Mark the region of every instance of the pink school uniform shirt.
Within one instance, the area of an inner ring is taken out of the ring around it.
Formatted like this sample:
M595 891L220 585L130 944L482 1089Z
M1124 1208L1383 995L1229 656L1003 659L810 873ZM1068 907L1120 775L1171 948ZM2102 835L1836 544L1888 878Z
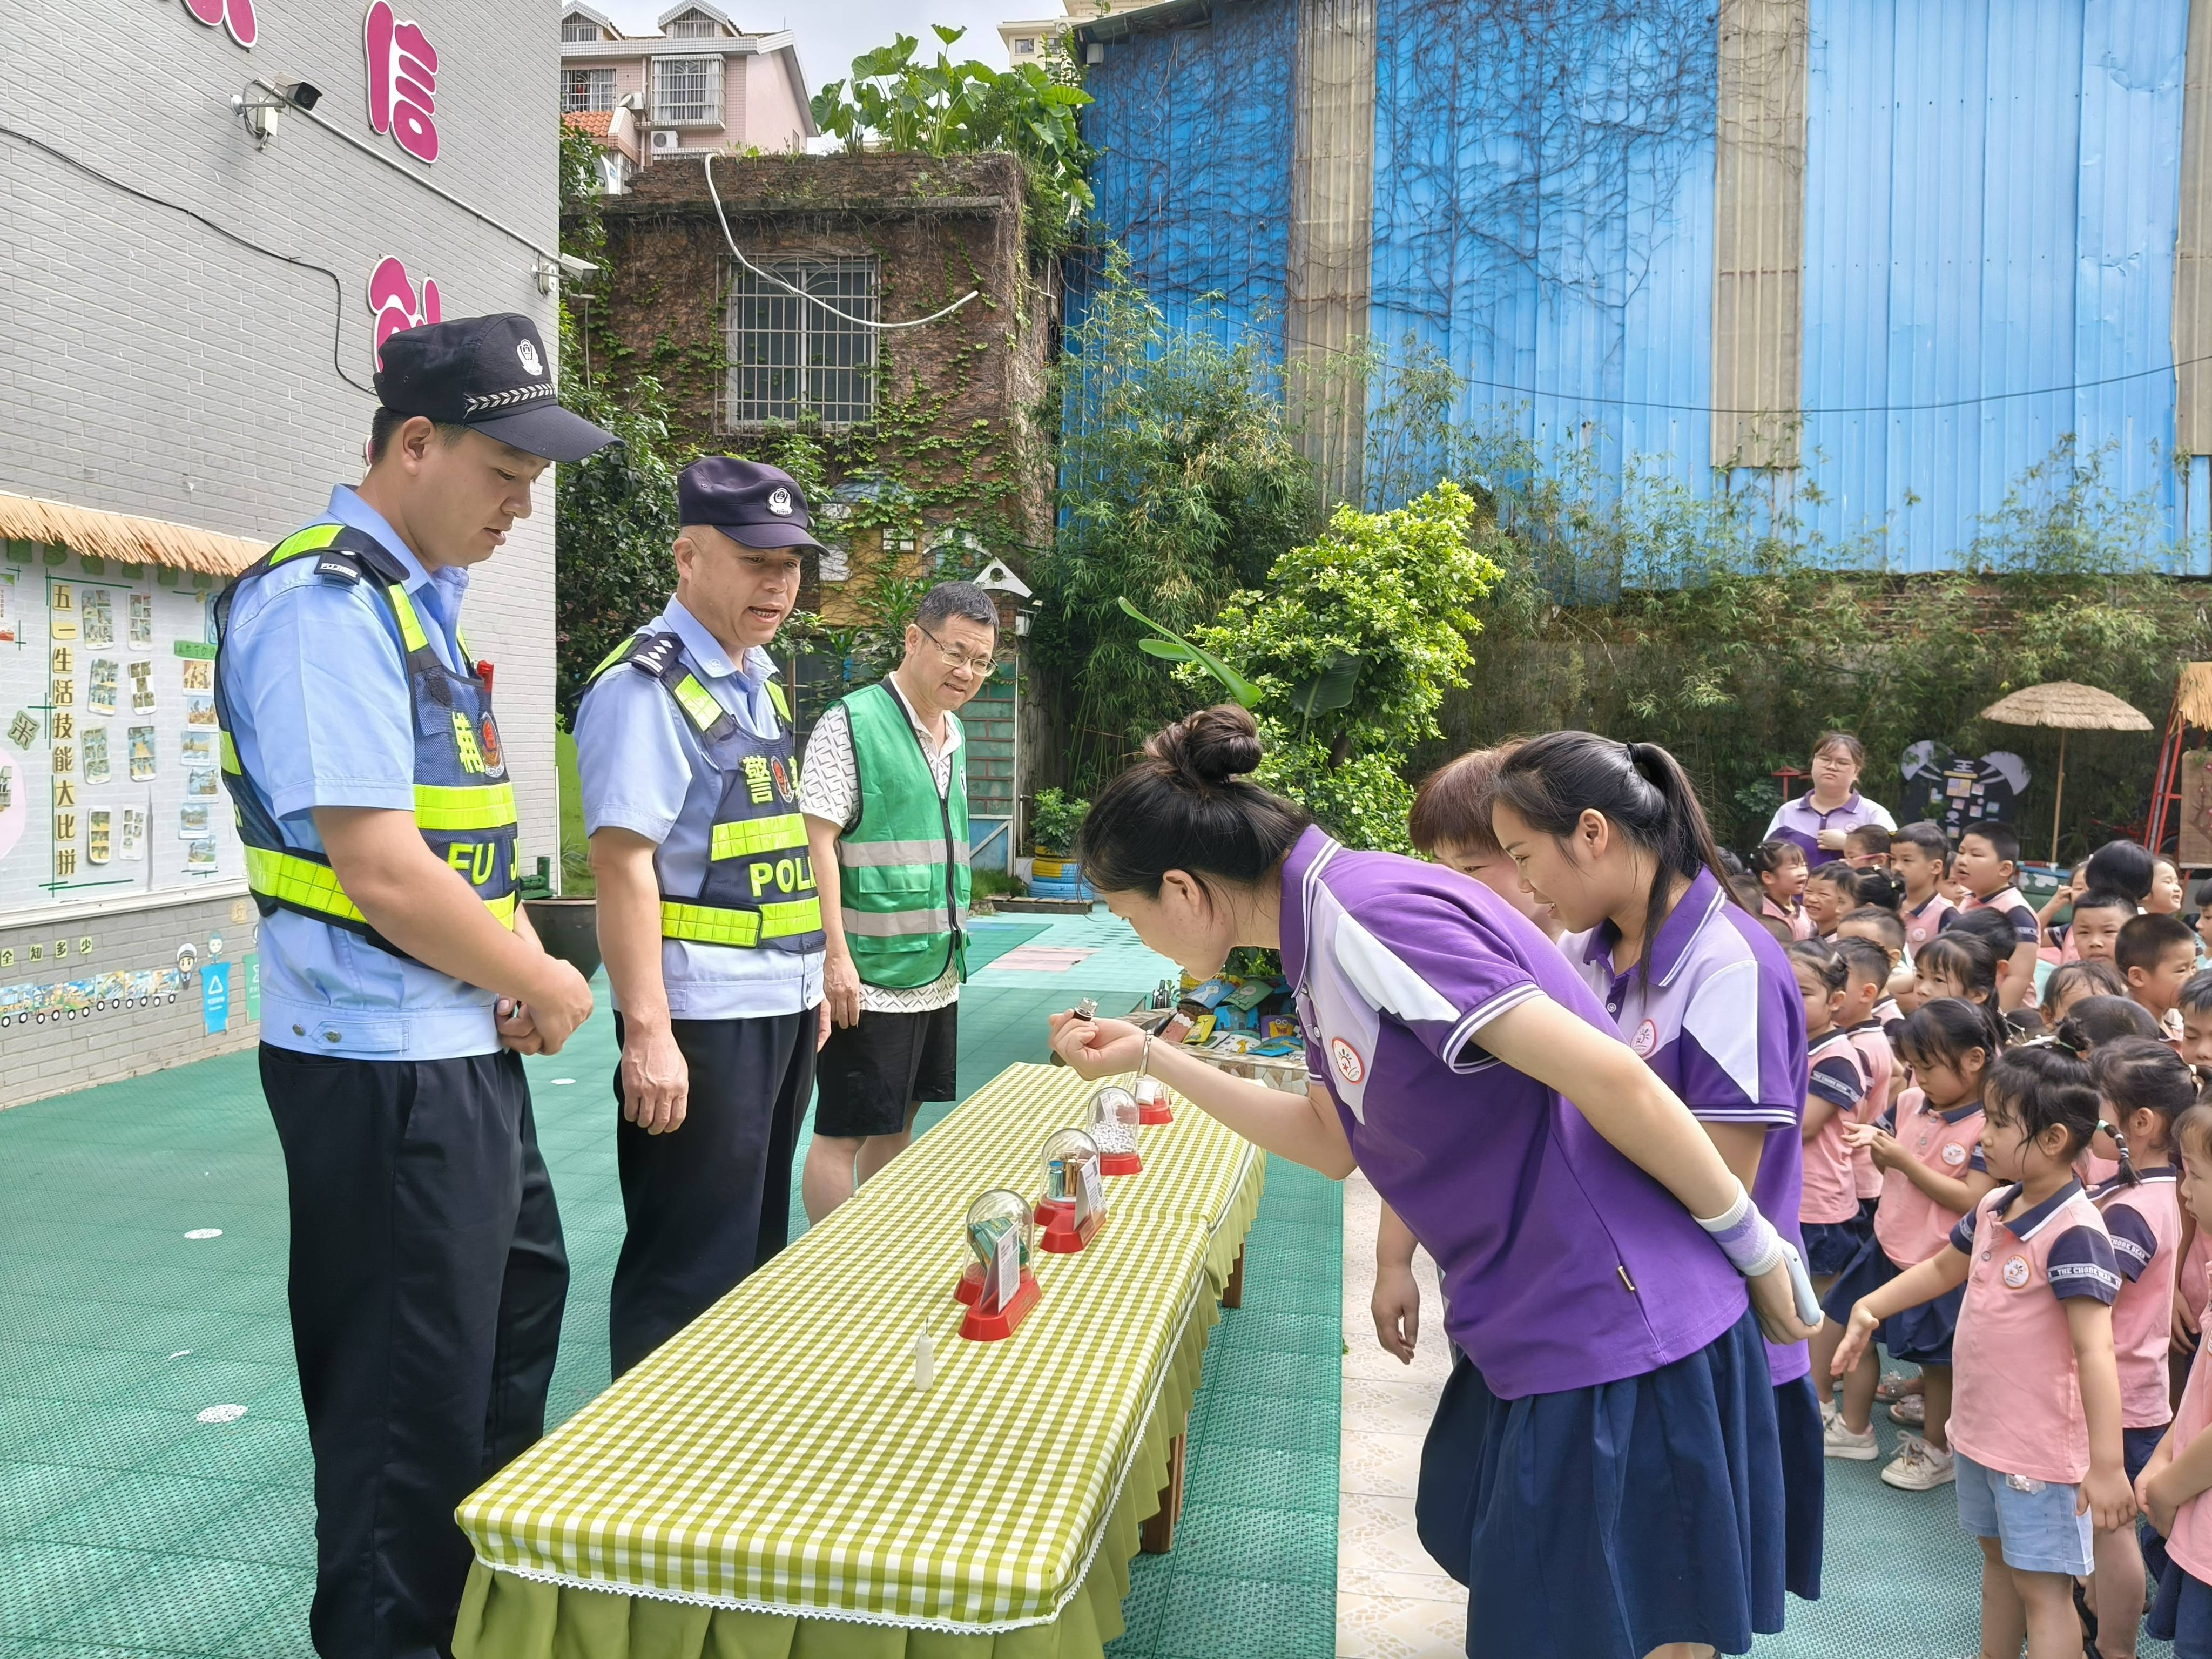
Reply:
M1802 1142L1802 1175L1800 1219L1807 1223L1837 1224L1851 1221L1858 1214L1858 1198L1850 1154L1843 1139L1844 1123L1853 1121L1867 1093L1865 1079L1855 1045L1847 1031L1833 1026L1808 1044L1808 1096L1836 1108L1815 1134Z
M2201 1317L2205 1310L2209 1296L2212 1296L2212 1236L2201 1227L2195 1233L2189 1249L2179 1262L2177 1286L2186 1304Z
M1813 935L1814 925L1800 907L1786 908L1767 897L1762 899L1762 915L1782 922L1790 929L1794 939L1802 940Z
M1862 1124L1880 1121L1888 1110L1896 1061L1881 1018L1871 1016L1868 1021L1850 1029L1850 1034L1866 1079L1865 1092L1852 1120ZM1878 1198L1882 1188L1882 1172L1875 1167L1867 1149L1859 1148L1851 1152L1856 1194L1860 1199Z
M1897 1139L1911 1158L1954 1179L1963 1179L1969 1170L1985 1170L1979 1144L1984 1121L1981 1103L1975 1101L1943 1113L1926 1106L1923 1091L1917 1088L1904 1092L1898 1103ZM1884 1171L1883 1187L1875 1220L1875 1235L1893 1263L1902 1269L1934 1256L1944 1247L1962 1212L1944 1207L1928 1196L1899 1169Z
M2124 1428L2156 1428L2172 1419L2168 1359L2172 1296L2179 1267L2178 1247L2181 1229L2177 1172L2172 1168L2143 1170L2137 1185L2115 1181L2090 1190L2090 1197L2103 1214L2123 1284L2113 1308L2114 1338L2121 1384Z
M2212 1583L2212 1491L2180 1504L2166 1543L2169 1558L2201 1583ZM2178 1455L2212 1423L2212 1384L2208 1383L2206 1347L2200 1345L2169 1433Z
M1954 1400L1948 1431L1954 1449L1994 1472L2053 1482L2077 1484L2089 1473L2090 1448L2065 1300L2084 1297L2112 1306L2123 1284L2103 1218L2075 1181L2007 1223L2000 1215L2021 1193L2017 1183L1992 1191L1953 1231L1949 1243L1969 1257L1968 1277L1954 1341Z
M1948 927L1956 914L1956 907L1939 891L1917 908L1907 903L1902 908L1901 917L1905 931L1908 956L1914 955Z

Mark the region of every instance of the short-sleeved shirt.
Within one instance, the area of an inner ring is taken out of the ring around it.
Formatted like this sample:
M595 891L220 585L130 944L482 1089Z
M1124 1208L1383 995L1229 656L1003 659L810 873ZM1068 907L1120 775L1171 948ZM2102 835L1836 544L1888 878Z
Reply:
M1895 1075L1895 1058L1882 1018L1877 1013L1849 1031L1866 1082L1865 1092L1851 1120L1863 1124L1883 1121L1890 1109L1890 1095ZM1869 1151L1863 1147L1851 1151L1855 1189L1859 1199L1878 1198L1881 1188L1881 1171L1874 1165Z
M1790 841L1804 850L1808 865L1818 865L1844 857L1844 854L1820 848L1819 835L1828 829L1846 831L1872 823L1893 831L1897 826L1887 808L1855 791L1838 807L1824 812L1813 806L1810 789L1805 794L1783 803L1772 817L1765 839Z
M1858 1214L1858 1195L1850 1150L1844 1143L1844 1125L1856 1121L1869 1091L1857 1048L1847 1030L1833 1027L1808 1043L1808 1100L1822 1100L1834 1109L1815 1133L1802 1142L1803 1187L1800 1213L1802 1221L1832 1224L1852 1221Z
M1987 1173L1979 1143L1985 1122L1981 1102L1974 1101L1943 1112L1927 1107L1923 1092L1916 1087L1899 1096L1895 1138L1909 1157L1950 1178L1963 1180L1969 1171ZM1936 1203L1899 1169L1883 1171L1883 1186L1875 1220L1875 1235L1894 1266L1907 1268L1939 1253L1962 1213Z
M2201 1583L2212 1583L2212 1492L2207 1492L2180 1504L2166 1544L2170 1559ZM2212 1378L2208 1377L2212 1342L2200 1343L2168 1434L2178 1451L2189 1446L2212 1425Z
M1996 1188L1954 1227L1948 1243L1968 1257L1968 1273L1953 1345L1954 1403L1948 1433L1954 1449L1995 1472L2053 1482L2079 1483L2090 1470L2090 1449L2065 1301L2083 1297L2112 1306L2123 1284L2103 1218L2076 1182L2069 1180L2063 1188L2008 1221L2000 1218L2022 1191L2018 1184Z
M1938 890L1919 906L1905 905L1899 913L1905 932L1908 958L1951 926L1957 914L1957 908Z
M799 804L803 813L834 823L848 830L858 824L862 806L856 753L847 710L841 703L825 710L809 738L800 782ZM928 985L907 989L860 983L860 1008L866 1012L921 1012L946 1006L957 1000L961 983L957 963L948 963L945 971ZM908 717L929 764L940 799L948 793L963 734L957 715L946 713L945 744L939 748L891 677L881 682Z
M416 718L398 625L375 584L320 576L316 559L296 559L275 567L239 592L225 631L222 673L231 734L250 786L261 793L288 846L321 854L313 808L415 809ZM498 1048L492 992L383 950L358 936L308 916L280 909L262 921L262 1041L275 1047L348 1059L424 1060L488 1054ZM404 586L439 658L456 672L466 668L456 629L470 574L458 567L429 573L393 528L352 489L337 486L318 523L339 523L373 537L405 572Z
M1764 1126L1766 1129L1751 1197L1765 1216L1801 1253L1802 1139L1806 1060L1802 1001L1784 951L1747 911L1732 902L1711 872L1698 874L1654 935L1649 976L1636 963L1616 973L1613 961L1620 933L1611 922L1561 939L1559 947L1604 1007L1620 1035L1699 1121ZM1770 1367L1778 1385L1809 1373L1809 1352L1802 1344L1769 1348Z
M594 681L579 706L574 728L580 787L586 835L611 827L628 830L655 844L654 869L663 895L690 898L703 888L724 776L708 758L696 730L656 676L617 666ZM821 1000L821 951L794 953L663 939L660 964L670 1013L678 1019L707 1020L785 1016L812 1007ZM737 662L679 600L674 599L644 627L647 634L675 633L693 674L744 732L755 738L773 738L781 723L767 687L775 667L767 651L755 648Z
M1502 898L1448 870L1393 854L1347 851L1317 829L1307 830L1284 865L1281 950L1307 1032L1309 1067L1334 1100L1356 1160L1441 1268L1448 1333L1502 1399L1563 1391L1646 1374L1705 1348L1741 1320L1748 1304L1741 1278L1676 1199L1611 1146L1565 1097L1484 1052L1480 1035L1489 1023L1530 1001L1553 1000L1613 1042L1612 1024L1564 955Z
M2008 886L1984 898L1975 898L1966 908L1970 909L1990 908L2004 915L2011 926L2015 941L2015 949L2021 944L2039 945L2042 929L2035 914L2015 888Z
M1813 936L1814 924L1810 917L1799 907L1784 908L1771 898L1762 898L1761 915L1779 922L1789 929L1795 939L1802 940Z
M2182 1224L2178 1193L2178 1170L2164 1166L2140 1170L2138 1182L2132 1184L2116 1178L2090 1190L2090 1196L2104 1216L2123 1285L2113 1307L2114 1340L2121 1385L2124 1427L2161 1427L2172 1417L2168 1364L2173 1296L2179 1267L2178 1248Z

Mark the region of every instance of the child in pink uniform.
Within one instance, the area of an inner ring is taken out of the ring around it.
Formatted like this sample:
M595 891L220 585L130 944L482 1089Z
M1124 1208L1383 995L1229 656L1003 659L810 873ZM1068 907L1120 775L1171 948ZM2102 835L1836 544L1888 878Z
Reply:
M2155 1039L2124 1038L2101 1045L2092 1051L2090 1067L2100 1101L2100 1126L2094 1146L2118 1163L2118 1174L2088 1193L2105 1217L2123 1284L2112 1315L2121 1389L2125 1468L2131 1484L2148 1464L2172 1416L2168 1382L2169 1325L2182 1221L2171 1147L2173 1121L2196 1099L2195 1080L2178 1055ZM2099 1651L2104 1659L2134 1659L2147 1561L2154 1577L2163 1566L2163 1553L2154 1534L2121 1529L2097 1536L2094 1591Z
M1850 1263L1863 1244L1851 1151L1843 1142L1844 1126L1855 1120L1868 1091L1855 1044L1835 1018L1846 997L1847 969L1841 957L1817 939L1792 944L1788 953L1805 1012L1808 1053L1807 1091L1801 1124L1802 1168L1800 1213L1806 1261L1817 1291L1825 1292L1835 1276Z
M1894 1136L1877 1125L1852 1125L1844 1132L1847 1146L1865 1145L1885 1176L1872 1238L1839 1275L1822 1304L1828 1319L1814 1341L1815 1376L1844 1375L1842 1406L1826 1431L1826 1456L1869 1462L1881 1455L1870 1418L1880 1366L1870 1352L1846 1373L1832 1373L1832 1359L1855 1305L1942 1249L1955 1222L1997 1183L1980 1157L1983 1077L2003 1048L2002 1028L1987 1007L1942 997L1925 1005L1905 1020L1898 1039L1899 1054L1913 1067L1920 1085L1899 1097ZM1880 1339L1892 1358L1923 1366L1925 1404L1923 1433L1901 1437L1897 1455L1881 1472L1884 1482L1907 1490L1928 1490L1954 1479L1947 1429L1952 1399L1952 1339L1960 1297L1952 1294L1923 1307L1917 1301L1884 1324Z
M1863 1124L1880 1122L1889 1115L1893 1090L1894 1057L1884 1022L1875 1012L1881 1001L1892 964L1887 951L1871 939L1845 935L1835 945L1846 969L1845 998L1838 1022L1851 1039L1866 1082L1864 1095L1851 1121ZM1866 1147L1850 1149L1855 1192L1860 1201L1863 1237L1869 1233L1883 1179Z
M2150 1635L2173 1642L2176 1659L2212 1659L2212 1382L2201 1350L2189 1376L2172 1425L2136 1483L2136 1494L2151 1525L2166 1540L2166 1568L2160 1575L2155 1605L2148 1623ZM2212 1107L2199 1103L2176 1121L2173 1139L2184 1171L2180 1198L2200 1235L2212 1229Z
M1945 1249L1857 1304L1834 1363L1840 1370L1858 1359L1883 1320L1964 1287L1954 1346L1957 1392L1951 1423L1961 1524L1980 1541L1984 1552L1982 1652L2048 1659L2074 1659L2083 1651L2083 1632L2073 1606L2074 1580L2093 1567L2093 1533L2123 1528L2136 1508L2124 1471L2120 1384L2113 1346L2112 1304L2123 1283L2103 1218L2072 1173L2072 1164L2099 1124L2098 1096L2069 1030L2056 1039L2041 1039L2007 1052L1989 1070L1982 1145L1991 1170L2014 1184L1986 1194L1951 1232Z
M1790 841L1770 840L1760 843L1753 851L1747 863L1760 885L1764 897L1760 914L1788 927L1794 939L1802 939L1813 934L1813 924L1802 908L1801 898L1807 884L1808 867L1803 849Z

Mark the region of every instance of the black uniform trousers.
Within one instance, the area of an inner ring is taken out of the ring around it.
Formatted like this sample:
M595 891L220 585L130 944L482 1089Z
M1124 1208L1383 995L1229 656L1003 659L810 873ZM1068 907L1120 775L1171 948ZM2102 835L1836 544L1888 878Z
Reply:
M618 1377L674 1335L783 1247L788 1236L791 1177L797 1132L813 1087L817 1009L795 1014L721 1020L673 1020L672 1035L690 1068L686 1117L674 1132L650 1135L623 1116L619 1061L614 1076L618 1174L628 1227L611 1284L610 1317L611 1367ZM625 1022L617 1014L617 1042L624 1040Z
M325 1659L424 1659L447 1655L472 1552L452 1514L463 1498L541 1436L569 1273L554 1194L538 1145L520 1056L510 1052L432 1061L360 1060L300 1054L264 1045L259 1054L262 1081L285 1157L291 1213L289 1305L301 1391L315 1467L318 1573L309 1622L313 1647Z

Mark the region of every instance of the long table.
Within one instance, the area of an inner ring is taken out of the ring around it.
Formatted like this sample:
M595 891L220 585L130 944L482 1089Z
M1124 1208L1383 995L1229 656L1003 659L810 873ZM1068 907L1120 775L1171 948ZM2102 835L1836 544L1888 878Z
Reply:
M992 1186L1037 1195L1040 1144L1053 1128L1084 1125L1093 1085L1058 1066L1014 1066L977 1092L828 1218L467 1499L457 1516L477 1552L453 1645L461 1659L1093 1659L1120 1631L1130 1559L1179 1472L1180 1442L1205 1349L1264 1186L1264 1155L1183 1101L1172 1124L1142 1130L1143 1172L1108 1182L1109 1220L1085 1250L1032 1258L1043 1298L1009 1340L965 1341L952 1289L969 1257L962 1227L968 1202ZM915 1340L926 1329L934 1347L934 1382L916 1385Z

